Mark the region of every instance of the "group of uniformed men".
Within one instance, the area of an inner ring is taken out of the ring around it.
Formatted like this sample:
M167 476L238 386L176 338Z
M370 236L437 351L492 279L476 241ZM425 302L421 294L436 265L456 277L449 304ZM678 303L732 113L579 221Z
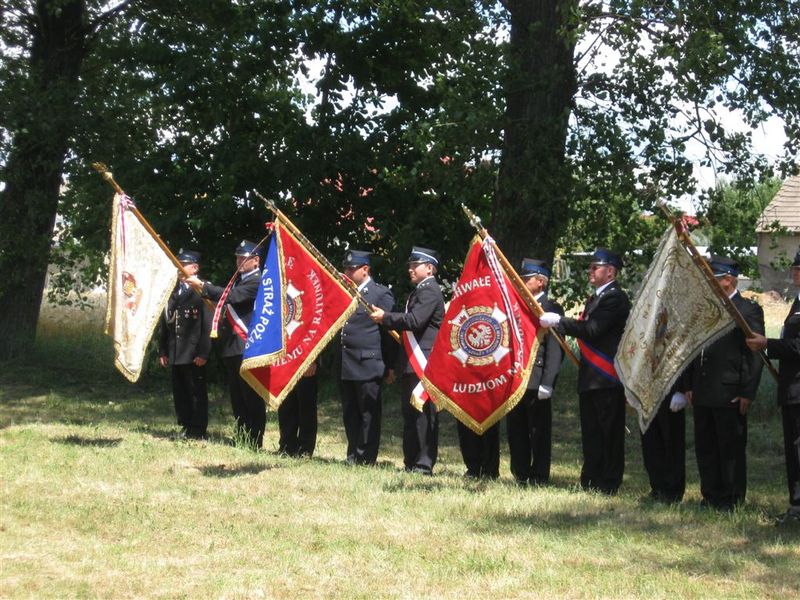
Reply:
M770 358L779 359L778 401L782 408L786 465L790 508L777 522L800 522L800 297L795 299L779 339L765 338L763 309L737 292L739 265L728 257L712 256L708 264L722 287L756 335L747 339L739 327L707 346L680 378L640 441L654 501L681 502L685 489L685 405L693 408L696 454L703 505L729 511L744 501L746 490L747 411L758 389L762 364L756 352L765 348ZM403 348L387 337L387 330L412 331L423 354L428 357L445 314L444 296L436 279L439 255L429 248L414 247L408 260L408 275L414 287L402 311L396 311L392 291L371 278L370 252L347 251L342 268L373 309L358 308L342 328L340 392L349 464L375 465L381 441L382 385L400 378L404 470L431 476L438 454L438 413L432 402L426 402L421 413L408 401L420 381ZM578 387L583 463L579 482L584 489L615 495L622 482L624 469L625 391L614 371L613 361L631 306L628 296L616 280L624 262L618 254L599 247L592 256L587 279L594 290L577 319L565 316L560 306L546 296L551 270L543 260L523 259L519 275L545 312L540 317L541 325L577 339L581 353ZM204 367L210 352L210 314L202 299L220 300L225 289L198 278L200 254L182 250L177 257L188 274L177 284L163 316L160 340L160 365L171 367L175 408L182 437L205 439L208 416ZM564 353L553 335L546 335L538 350L525 395L506 418L512 475L519 484L544 485L550 480L552 399ZM227 375L237 435L260 449L266 422L266 404L239 375L244 343L230 322L236 319L247 329L259 284L259 255L255 244L245 240L236 248L237 277L225 299L225 309L233 316L220 320L220 352ZM311 367L278 411L280 436L279 451L292 456L311 456L315 447L317 427L316 364ZM459 442L468 477L493 479L499 476L499 425L480 436L458 423ZM800 251L792 264L793 283L800 288Z

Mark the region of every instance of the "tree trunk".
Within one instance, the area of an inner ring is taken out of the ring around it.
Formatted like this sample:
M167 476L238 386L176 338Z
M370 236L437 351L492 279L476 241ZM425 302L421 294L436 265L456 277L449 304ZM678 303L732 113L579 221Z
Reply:
M511 16L509 71L506 82L506 104L503 149L495 199L492 229L501 247L516 266L523 256L551 260L559 237L567 223L571 181L570 167L565 157L568 122L576 89L576 74L574 64L574 21L577 10L577 0L508 0L506 4Z
M14 109L13 141L3 179L6 187L0 194L0 341L0 359L12 358L25 352L34 341L46 276L66 152L75 124L75 105L79 92L78 76L86 48L86 9L83 0L38 0L30 27L31 43L28 84Z

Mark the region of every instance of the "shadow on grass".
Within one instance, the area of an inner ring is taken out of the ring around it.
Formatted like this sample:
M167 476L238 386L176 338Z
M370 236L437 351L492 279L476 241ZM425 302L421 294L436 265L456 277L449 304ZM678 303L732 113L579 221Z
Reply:
M255 475L267 470L271 470L278 467L271 465L267 465L260 463L249 463L245 464L229 464L206 465L196 467L202 475L207 477L222 478L228 478L245 475Z
M401 478L388 482L382 486L383 491L391 493L397 493L427 491L439 491L449 489L453 487L450 483L440 478L433 477L420 474L404 474Z
M721 512L687 503L671 506L655 503L595 503L597 499L587 494L584 504L576 494L574 508L537 511L529 510L488 512L474 522L471 528L483 534L514 533L524 530L534 530L595 544L605 536L641 546L640 559L652 569L673 570L697 576L711 576L742 577L759 582L769 588L800 585L800 573L795 569L797 546L800 539L800 526L776 527L760 505L748 505L731 513ZM760 568L748 575L742 575L742 561L754 561ZM671 557L667 548L692 549L689 555L682 551Z
M92 438L75 435L70 435L65 437L52 439L51 442L67 445L87 447L109 448L118 446L121 442L123 438Z

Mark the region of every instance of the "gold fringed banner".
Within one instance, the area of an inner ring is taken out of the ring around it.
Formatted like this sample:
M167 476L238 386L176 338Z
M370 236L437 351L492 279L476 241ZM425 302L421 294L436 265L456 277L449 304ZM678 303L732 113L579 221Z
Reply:
M732 329L735 323L706 281L703 273L682 243L674 227L670 227L664 235L638 292L615 358L615 368L625 388L627 401L638 411L641 431L646 431L656 414L661 403L682 372L702 349Z
M115 351L115 365L128 380L135 383L140 377L147 347L160 316L177 281L177 271L173 260L164 251L139 218L130 199L123 194L115 194L112 208L111 250L108 285L108 299L105 332L113 339Z

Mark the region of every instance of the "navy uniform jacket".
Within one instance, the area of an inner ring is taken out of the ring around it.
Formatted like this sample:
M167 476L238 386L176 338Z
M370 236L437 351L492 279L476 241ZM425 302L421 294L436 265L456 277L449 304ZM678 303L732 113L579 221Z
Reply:
M590 345L594 350L607 358L612 364L631 308L629 298L616 281L612 281L598 296L593 295L591 300L586 305L582 319L562 318L557 328L560 333L578 338ZM619 381L614 381L590 365L582 356L579 370L578 391L582 392L591 390L611 388L621 385Z
M554 388L564 354L563 350L553 334L547 333L541 341L534 362L532 373L528 382L527 389L537 390L540 385ZM549 299L546 293L537 300L545 312L554 312L563 316L563 310L559 304Z
M762 363L759 355L749 350L745 343L745 337L740 327L736 328L703 350L700 355L692 363L692 379L693 405L713 408L734 407L730 400L740 396L754 401L761 375ZM763 334L765 330L763 310L758 304L742 297L740 293L736 293L731 300L754 332Z
M371 320L368 311L359 303L356 310L344 324L341 335L342 355L342 363L341 380L365 381L383 377L387 365L391 365L396 355L398 346L378 324ZM394 298L392 292L386 287L370 279L360 292L367 302L389 312L394 309Z
M429 355L445 314L443 295L435 277L430 277L419 283L409 297L405 312L393 312L385 313L382 324L389 329L401 330L411 330L414 334L421 349L426 357ZM396 372L408 374L414 373L405 352L399 352L395 368Z
M239 279L233 286L226 299L226 306L221 315L219 326L218 325L221 354L223 358L243 355L245 343L233 330L225 313L227 306L232 306L246 327L249 327L260 282L259 271L257 270L243 280ZM208 297L215 301L219 300L223 293L225 288L206 282L203 287L203 297Z
M767 346L768 357L779 359L778 397L778 405L795 404L800 404L800 300L796 297L785 320L782 333L781 339L768 339Z
M180 365L191 364L196 357L208 359L211 348L211 340L209 336L211 327L212 315L202 299L190 286L181 290L182 286L179 282L173 291L160 321L159 355L167 357L170 365Z

